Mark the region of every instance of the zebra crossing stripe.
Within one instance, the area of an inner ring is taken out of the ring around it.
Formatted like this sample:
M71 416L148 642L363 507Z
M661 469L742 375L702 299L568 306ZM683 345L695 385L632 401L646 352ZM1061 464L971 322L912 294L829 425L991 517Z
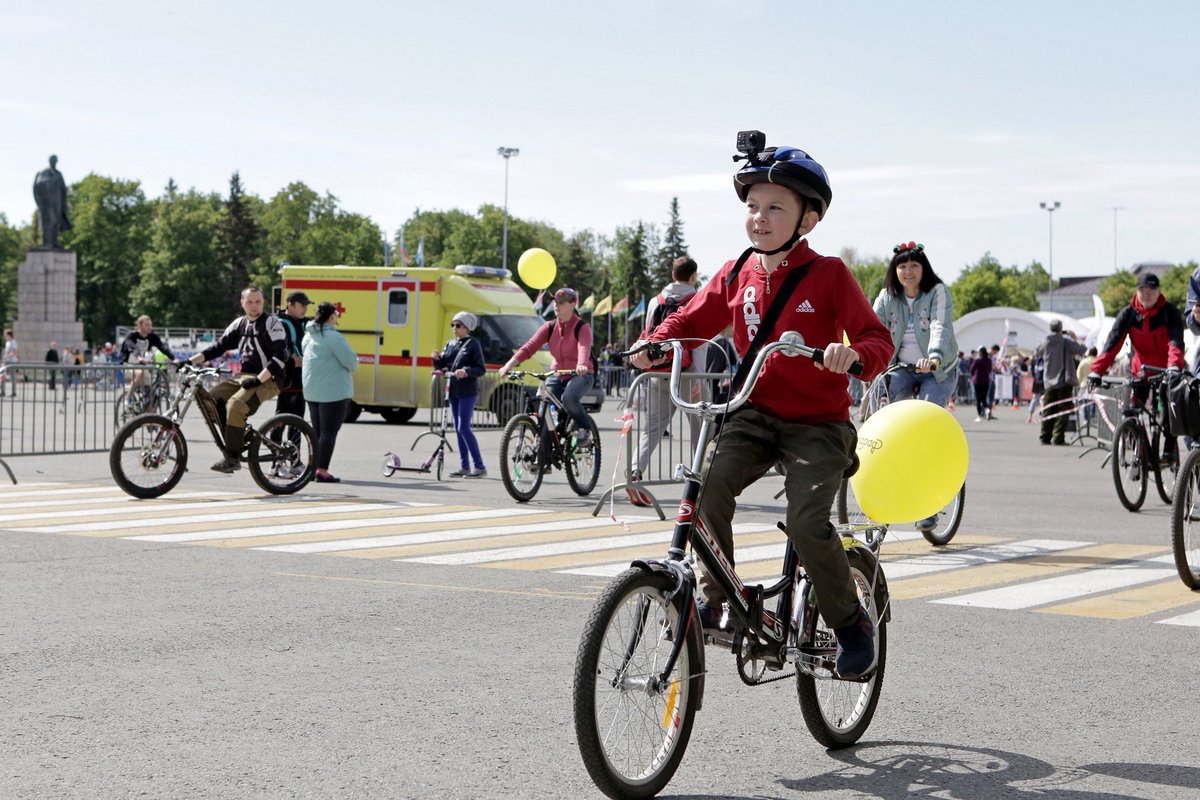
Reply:
M626 567L633 559L660 558L665 556L671 537L671 528L662 529L660 522L661 538L653 546L637 543L612 551L580 553L560 553L483 565L506 569L533 570L550 570L597 562L606 562L613 558L622 559ZM781 559L784 546L776 542L781 536L774 526L762 525L759 533L746 533L738 536L746 545L760 545L778 552ZM745 549L750 551L758 548L750 546Z
M130 537L125 537L133 540L176 543L198 542L267 536L274 534L287 534L341 531L374 527L408 525L425 523L452 522L495 517L495 509L478 509L446 513L403 515L398 513L399 509L378 503L357 505L352 504L336 509L320 509L324 513L349 513L369 510L388 513L390 516L344 518L306 522L296 522L280 525L256 527L252 525L244 530L209 530ZM515 509L507 512L511 516L521 516L548 513L539 509Z
M962 550L950 551L939 550L924 556L885 563L884 568L889 583L916 576L1017 559L1085 546L1091 543L1060 540L1025 540Z
M1090 567L1067 574L1026 583L930 601L942 604L1011 610L1035 607L1165 579L1176 575L1171 555L1141 561L1115 564L1102 568Z
M209 508L223 508L263 504L263 499L250 499L228 500L209 499L201 502L186 503L173 503L169 505L147 504L135 505L125 502L120 505L100 508L73 509L65 511L58 511L47 508L42 511L0 515L0 524L16 522L27 522L31 520L54 520L70 518L93 518L103 516L123 515L122 523L119 527L125 527L124 522L133 518L138 514L161 514L165 511L171 512ZM58 501L54 506L65 505L74 501ZM97 530L96 526L89 525L88 530Z
M482 564L543 556L617 549L642 545L660 545L664 551L670 540L670 529L661 529L650 533L599 538L516 547L494 549L446 555L396 559L400 561L444 565Z
M337 503L310 498L302 500L276 501L261 501L238 512L209 514L173 515L127 520L112 520L58 525L15 528L20 531L35 533L59 533L89 535L103 535L107 532L116 531L118 536L128 530L143 528L159 528L184 525L209 525L219 522L243 522L249 525L261 523L265 517L271 519L284 514L318 513L322 514L376 511L388 511L388 505L379 502L365 503Z
M37 508L47 509L50 514L57 517L57 508L91 506L98 508L117 506L124 510L134 512L142 509L143 505L133 500L121 491L108 496L70 499L35 500L12 502L2 497L4 511ZM181 504L174 501L183 500L196 500L204 498L235 498L237 493L197 491L173 493L170 498L166 498L156 501L144 501L144 507L148 509L162 503L176 507ZM7 518L0 517L1 522Z
M302 553L330 553L376 549L387 549L414 545L451 542L494 537L502 537L533 533L595 528L614 525L608 518L576 518L532 524L528 523L467 528L457 527L445 530L356 538L339 541L329 541L257 547L253 549L277 552Z
M1112 593L1097 595L1061 604L1035 609L1036 613L1046 613L1114 619L1127 619L1151 614L1183 606L1200 603L1200 596L1186 590L1178 580L1168 580Z
M1158 621L1159 624L1183 626L1200 627L1200 609L1186 614Z

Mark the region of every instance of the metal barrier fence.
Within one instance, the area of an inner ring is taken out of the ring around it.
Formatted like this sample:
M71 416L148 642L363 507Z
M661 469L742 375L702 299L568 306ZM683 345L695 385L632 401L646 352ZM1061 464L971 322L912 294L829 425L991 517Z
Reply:
M4 458L23 456L104 452L109 449L115 432L118 402L123 400L129 367L109 364L55 365L40 363L12 363L0 367L0 463L13 483L18 482Z
M649 437L657 434L645 431L647 404L664 395L665 391L650 388L650 383L667 383L670 378L669 373L648 372L636 375L629 384L625 404L634 410L632 421L623 430L620 441L620 481L604 492L593 509L593 515L597 515L612 493L628 489L639 492L650 504L661 520L667 518L651 487L682 484L682 480L676 476L677 465L692 463L696 438L699 432L700 420L677 409L650 455L646 468L636 475L639 447L644 434ZM690 374L686 376L698 381L709 381L714 384L729 377L728 372ZM650 400L641 399L645 394Z

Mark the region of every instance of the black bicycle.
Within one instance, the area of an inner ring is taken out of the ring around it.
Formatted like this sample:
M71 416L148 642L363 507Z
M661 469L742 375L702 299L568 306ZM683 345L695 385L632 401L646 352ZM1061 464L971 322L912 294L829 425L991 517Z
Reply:
M871 672L859 678L844 678L835 671L836 637L821 619L812 584L789 539L780 579L770 586L744 585L700 517L704 452L714 436L716 418L745 404L767 358L774 352L823 360L823 351L805 347L799 333L789 332L761 349L741 390L725 404L687 403L679 396L683 343L677 339L647 346L653 358L661 357L661 344L675 349L671 380L672 399L678 407L701 417L702 425L691 467L680 465L686 482L667 558L637 560L602 592L586 625L579 648L574 677L574 713L576 734L584 764L598 787L612 798L652 797L668 783L682 759L703 694L705 673L704 643L720 644L733 651L741 679L750 686L796 677L801 714L814 738L829 749L851 745L864 734L876 710L886 662L890 595L876 555L888 526L880 524L838 526L860 602L875 622L877 661ZM700 627L696 604L696 557L727 596L731 630L708 635ZM768 677L768 672L782 672L790 664L795 671ZM694 555L684 555L689 542Z
M527 502L534 497L542 484L545 473L553 468L564 469L570 487L578 495L585 496L593 491L598 481L601 465L601 445L597 428L590 416L586 419L590 437L580 442L581 429L562 403L547 387L546 380L552 376L574 374L570 371L528 372L514 371L509 373L509 380L518 381L527 375L542 382L536 394L527 399L525 411L512 417L503 430L500 453L502 481L508 493L519 502Z
M1129 378L1122 382L1126 399L1122 412L1123 419L1115 428L1110 456L1113 478L1118 498L1124 507L1131 511L1139 511L1147 495L1149 475L1153 474L1158 494L1164 503L1172 504L1179 471L1179 458L1174 437L1169 434L1160 420L1165 411L1162 395L1164 369L1144 365L1145 377ZM1169 439L1172 445L1164 458L1163 450Z
M915 526L932 546L944 546L952 540L961 525L965 504L966 489L965 481L959 491L944 508L928 518L916 521ZM902 370L917 375L916 365L908 363L895 363L875 378L864 393L861 403L860 422L864 421L881 408L892 402L912 399L909 397L897 398L892 396L891 377ZM864 516L855 498L849 479L843 479L835 504L838 523L849 523L861 520ZM914 382L912 397L916 396L919 388Z
M114 428L118 429L136 416L151 413L163 413L168 407L170 400L170 384L166 364L145 363L137 366L131 365L131 373L142 375L142 382L117 397L114 406Z
M145 499L162 496L176 486L187 468L188 448L181 426L184 417L194 401L199 407L216 445L224 452L223 422L217 400L203 387L203 379L221 374L214 368L200 368L184 363L179 369L179 386L166 415L148 414L133 418L118 431L110 449L109 468L118 486L132 496ZM248 453L243 457L255 482L265 491L278 495L295 493L309 483L315 474L315 445L313 429L305 420L293 414L278 414L256 429L247 420L245 441Z

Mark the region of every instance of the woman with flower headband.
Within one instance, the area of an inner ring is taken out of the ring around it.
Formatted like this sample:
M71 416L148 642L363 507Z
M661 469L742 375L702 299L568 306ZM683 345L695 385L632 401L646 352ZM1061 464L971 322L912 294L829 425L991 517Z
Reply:
M958 347L953 327L953 302L949 289L932 269L923 244L908 242L896 246L885 277L884 286L874 304L874 310L891 332L895 351L893 362L915 364L916 372L899 371L892 375L890 386L892 397L906 398L912 395L915 386L918 397L945 407L956 389L958 363L955 357Z

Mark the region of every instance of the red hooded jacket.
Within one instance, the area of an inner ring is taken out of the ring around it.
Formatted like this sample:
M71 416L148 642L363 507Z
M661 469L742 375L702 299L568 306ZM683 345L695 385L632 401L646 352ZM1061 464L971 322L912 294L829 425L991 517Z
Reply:
M712 338L732 323L734 346L740 358L744 357L762 320L775 297L771 290L778 291L790 270L809 264L809 272L797 285L766 341L776 341L783 331L799 331L807 345L823 348L832 343L842 343L844 333L864 365L863 380L868 381L885 369L894 351L891 334L876 314L846 265L839 258L819 256L802 239L769 277L757 254L749 258L730 287L724 283L735 262L727 261L718 272L685 306L662 322L649 338L658 341L670 338ZM766 363L749 401L756 409L786 421L810 424L849 419L848 377L820 369L810 359L774 353Z
M1183 334L1183 321L1178 309L1161 295L1155 305L1147 310L1140 303L1135 293L1132 302L1118 313L1104 347L1095 360L1091 369L1095 374L1104 375L1111 366L1124 345L1126 335L1130 338L1133 350L1131 374L1139 374L1143 365L1185 369Z

